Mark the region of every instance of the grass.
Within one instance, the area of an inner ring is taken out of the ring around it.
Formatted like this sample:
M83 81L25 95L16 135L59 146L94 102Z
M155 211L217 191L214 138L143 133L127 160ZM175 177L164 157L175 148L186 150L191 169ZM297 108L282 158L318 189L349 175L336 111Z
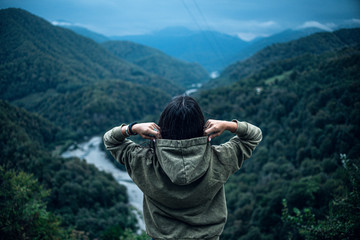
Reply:
M293 71L291 70L292 71L283 72L282 74L274 76L265 80L265 84L270 85L275 83L275 81L283 81L285 79L289 78L289 77Z

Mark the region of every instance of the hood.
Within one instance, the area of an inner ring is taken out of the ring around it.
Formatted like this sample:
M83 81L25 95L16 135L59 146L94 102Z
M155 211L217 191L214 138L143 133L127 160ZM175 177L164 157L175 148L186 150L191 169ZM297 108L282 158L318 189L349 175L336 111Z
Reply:
M207 137L200 137L198 138L180 140L158 139L155 144L156 154L158 160L163 170L173 183L180 185L186 185L195 181L205 174L209 167L210 161L210 143L208 143Z

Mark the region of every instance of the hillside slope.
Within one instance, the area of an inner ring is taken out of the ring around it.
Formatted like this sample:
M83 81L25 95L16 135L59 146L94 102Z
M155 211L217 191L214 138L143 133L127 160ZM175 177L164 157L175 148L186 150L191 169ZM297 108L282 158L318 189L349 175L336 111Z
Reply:
M119 79L144 85L156 87L170 93L177 93L181 91L175 84L163 78L149 74L140 68L134 65L120 59L111 54L93 41L76 34L69 30L54 26L46 21L23 10L19 9L6 9L0 11L0 43L2 47L0 51L0 65L1 77L0 94L2 98L9 100L14 100L35 92L41 92L47 89L51 88L61 92L70 91L81 86L81 85L103 79Z
M237 37L228 35L213 31L192 31L183 27L169 27L147 35L145 35L110 37L114 40L125 40L134 42L158 49L167 54L176 58L189 62L193 62L201 64L208 72L219 71L225 68L228 64L232 62L234 56L243 48L249 44Z
M115 56L101 46L91 40L78 35L69 30L54 26L40 18L20 9L6 9L0 11L0 73L0 98L17 104L33 112L37 112L49 120L67 130L71 136L77 138L102 133L115 123L139 120L150 114L158 114L165 103L174 95L183 93L183 89L167 79L151 74L137 66Z
M235 118L253 123L263 130L263 140L251 159L245 163L242 170L232 177L226 185L229 218L222 239L275 239L284 240L289 238L299 240L304 238L300 233L299 224L291 228L289 224L282 221L283 198L287 201L288 208L294 216L292 209L295 207L301 210L308 207L314 215L314 220L308 228L321 227L317 236L310 239L324 239L331 235L333 239L352 239L359 230L359 214L342 216L340 220L329 217L337 207L335 203L353 190L339 155L344 154L360 167L360 81L360 44L318 54L295 55L291 54L293 44L287 49L283 47L284 53L288 52L288 58L279 58L271 64L266 65L249 77L241 79L230 85L200 92L197 98L208 118L229 120ZM230 137L225 135L221 138L213 139L214 143L219 143ZM317 46L318 40L313 43L315 53L319 53ZM328 224L321 226L316 225L319 219ZM335 37L333 46L338 46L339 37ZM357 219L348 223L348 219Z
M115 55L140 67L151 73L161 76L167 79L170 79L179 85L185 88L197 83L201 83L209 79L209 74L198 64L181 61L169 56L162 52L153 48L147 47L143 45L125 41L110 41L101 44L108 50Z
M47 200L46 209L56 215L61 222L61 228L86 232L90 239L98 238L109 229L114 229L120 226L136 230L136 219L128 203L128 199L125 187L120 185L112 176L79 159L63 159L52 155L51 151L57 139L57 135L61 134L61 129L35 114L30 113L21 108L15 107L4 101L0 100L0 142L1 146L0 155L0 164L1 170L18 172L23 171L31 175L38 180L37 185L41 184L45 189L50 191ZM4 193L2 188L1 198L3 202L0 206L2 224L6 222L7 226L1 230L3 236L3 230L11 236L15 236L14 228L21 228L19 235L23 237L30 230L25 228L30 222L43 221L40 217L43 213L37 208L31 209L23 202L19 205L15 204L16 199L4 199ZM17 195L19 191L25 194L30 204L34 196L31 189L23 187L14 190ZM4 202L15 201L10 205L13 218L4 220L4 214L9 210L4 208ZM17 212L25 206L25 216L17 216L22 212ZM42 226L46 227L50 223L42 222ZM20 218L25 220L19 222L15 221ZM22 228L13 225L20 224ZM1 181L2 187L5 182ZM39 237L35 235L30 238Z
M204 88L210 88L230 84L244 78L248 77L252 74L281 59L290 58L294 58L306 54L321 54L327 51L331 51L343 48L349 46L354 46L360 42L360 28L355 29L343 29L330 33L328 32L316 33L307 37L285 43L274 44L258 52L248 59L232 64L225 69L218 78L210 80L209 82L205 84Z

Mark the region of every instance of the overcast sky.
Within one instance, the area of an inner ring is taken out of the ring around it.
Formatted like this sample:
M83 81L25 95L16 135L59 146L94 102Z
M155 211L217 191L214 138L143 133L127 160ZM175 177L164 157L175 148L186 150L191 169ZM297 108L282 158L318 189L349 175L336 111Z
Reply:
M0 8L16 7L24 9L51 22L58 21L64 21L84 27L107 36L116 35L128 35L148 33L171 26L183 26L195 30L201 30L210 29L233 35L236 35L246 40L250 40L257 36L266 36L290 28L309 26L315 26L330 30L342 23L354 21L360 23L360 0L0 0Z

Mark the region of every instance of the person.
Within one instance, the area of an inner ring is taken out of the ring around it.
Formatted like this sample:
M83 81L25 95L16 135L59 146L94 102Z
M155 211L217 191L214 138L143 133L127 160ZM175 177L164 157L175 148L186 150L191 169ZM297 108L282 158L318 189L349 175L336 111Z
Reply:
M154 239L219 239L227 219L227 211L224 186L228 178L240 168L245 160L251 156L252 152L262 139L262 133L259 128L249 123L236 120L228 121L211 119L205 122L203 114L198 104L191 96L177 96L164 109L158 122L124 124L107 131L104 136L104 144L118 162L125 165L127 172L144 194L143 205L143 211L147 234ZM220 136L225 130L235 134L229 141L221 145L211 145L211 139ZM154 141L153 147L143 147L126 138L134 134L139 134L142 138Z

